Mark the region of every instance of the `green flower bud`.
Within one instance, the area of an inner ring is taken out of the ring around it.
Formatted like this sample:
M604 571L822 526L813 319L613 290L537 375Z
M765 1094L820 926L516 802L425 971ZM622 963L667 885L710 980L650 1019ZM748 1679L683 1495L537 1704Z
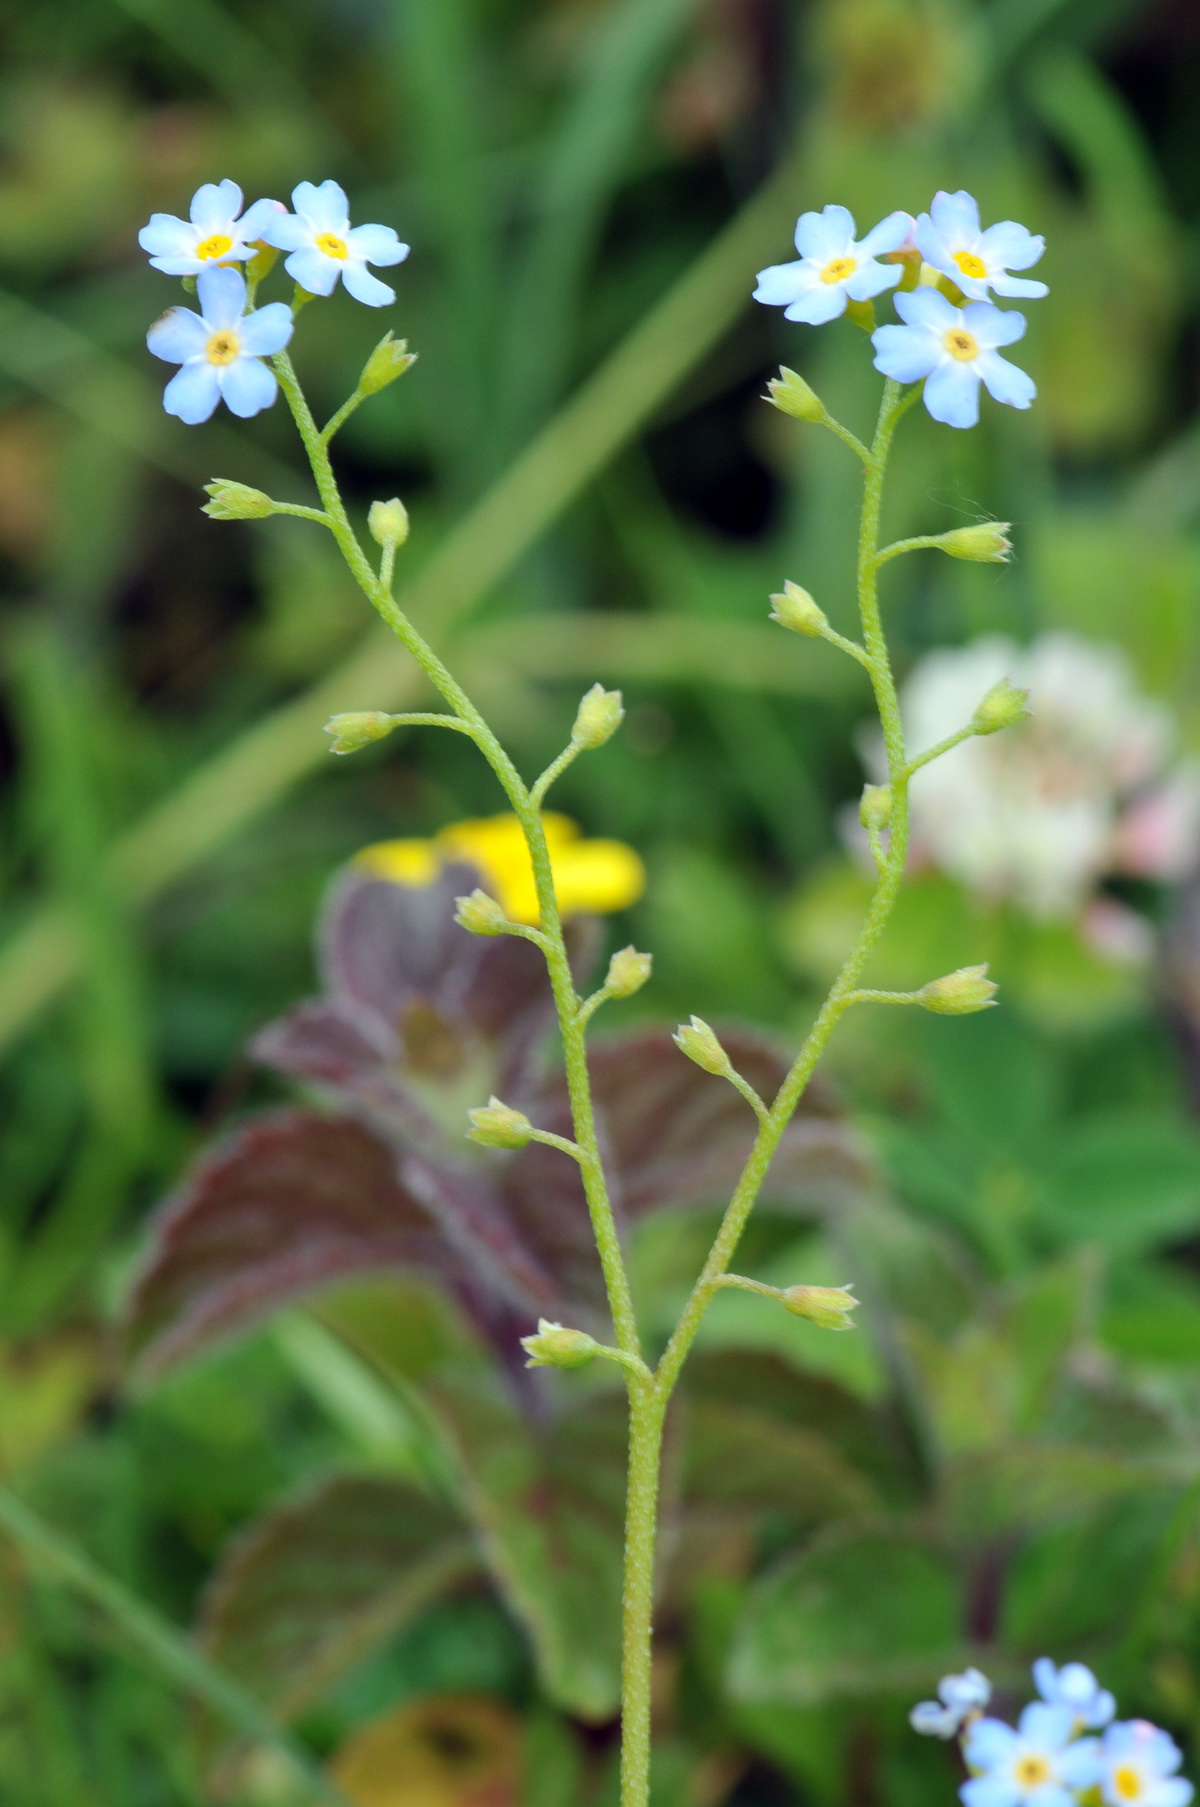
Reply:
M406 340L395 341L390 330L370 355L359 379L358 392L364 396L377 393L404 374L416 360L417 354L408 352Z
M537 1333L520 1339L521 1345L529 1357L526 1366L531 1367L547 1366L571 1370L586 1366L600 1351L600 1345L587 1333L540 1318Z
M732 1070L731 1064L714 1031L703 1019L693 1015L688 1024L679 1026L672 1039L685 1055L704 1070L717 1076L727 1076Z
M496 899L479 887L470 894L456 899L455 920L463 928L476 935L492 936L505 932L509 921L502 907Z
M353 753L370 744L387 736L395 725L395 718L386 712L376 711L342 713L334 716L325 725L325 732L333 737L332 753L341 755Z
M1015 725L1028 718L1031 712L1026 706L1029 692L1012 686L1007 679L1002 679L985 694L972 717L971 726L975 733L981 735L994 733Z
M859 808L859 819L864 828L882 831L888 827L891 815L892 797L890 786L867 784L864 788Z
M874 331L876 322L875 312L872 300L856 301L848 297L845 312L847 318L869 335Z
M849 1315L860 1304L849 1287L828 1287L797 1285L783 1290L781 1299L787 1310L812 1322L822 1328L833 1330L849 1330L855 1327Z
M772 595L770 618L786 628L809 637L820 637L829 625L825 614L806 590L786 579L782 593Z
M652 968L652 955L637 950L631 945L614 953L610 960L605 982L605 989L612 998L623 999L634 995L649 979Z
M826 411L823 403L803 378L787 367L781 367L779 377L768 380L766 400L781 411L795 418L819 423L825 419Z
M373 538L383 547L397 548L405 543L409 533L409 516L403 504L397 497L386 501L376 501L371 504L368 515L368 527Z
M532 1138L532 1125L524 1114L511 1108L493 1095L486 1107L476 1107L467 1112L472 1125L467 1138L482 1146L491 1148L518 1149L527 1145Z
M941 1014L970 1014L992 1006L998 986L986 977L988 969L987 962L979 965L963 968L928 983L916 994L917 1000L928 1010Z
M953 530L938 536L938 546L952 557L980 562L1008 562L1011 556L1012 548L1008 535L1012 524L998 521L986 521Z
M624 716L621 692L608 691L596 682L580 701L571 737L573 745L588 749L595 749L605 744L617 730Z
M259 490L234 481L217 479L203 487L211 499L201 510L215 520L228 520L266 518L275 512L275 504L266 494Z
M269 273L282 254L280 250L260 239L254 242L254 255L247 264L245 273L247 282L256 284L262 281Z

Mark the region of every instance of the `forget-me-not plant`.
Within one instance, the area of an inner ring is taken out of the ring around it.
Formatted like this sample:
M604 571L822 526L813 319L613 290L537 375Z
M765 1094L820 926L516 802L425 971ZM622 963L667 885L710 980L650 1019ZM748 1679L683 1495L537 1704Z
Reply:
M984 301L990 290L1001 297L1039 299L1048 293L1047 285L1039 280L1013 276L1010 271L1027 269L1040 260L1044 250L1044 237L1032 234L1017 222L1005 221L981 230L979 209L975 199L963 190L952 194L939 190L928 211L917 218L915 236L917 247L927 263L953 280L966 298Z
M262 359L282 351L292 337L293 319L291 309L279 301L246 313L246 282L238 269L216 267L203 270L196 282L201 314L180 305L168 310L153 324L146 338L149 349L159 358L182 366L164 392L164 407L189 425L207 421L222 398L236 416L251 417L270 405L277 395L277 377Z
M395 302L395 291L370 273L366 265L392 266L405 260L411 247L400 241L394 229L377 223L351 227L347 197L341 187L330 179L318 185L302 181L293 191L294 214L276 213L266 222L263 236L271 246L290 253L284 267L302 289L313 295L330 296L340 277L347 291L357 300L375 308Z
M194 193L187 220L165 213L154 213L146 226L138 233L139 243L149 254L152 266L167 274L178 276L196 276L214 266L248 261L270 218L283 212L281 204L268 198L257 201L242 215L243 190L229 178L218 184L204 184Z
M759 273L754 298L766 304L784 306L786 319L817 325L843 315L848 301L865 303L901 281L902 269L878 261L881 256L898 251L909 241L915 223L907 213L893 212L872 229L861 241L855 241L855 219L845 207L828 204L821 213L805 212L798 220L794 238L800 260L770 267Z

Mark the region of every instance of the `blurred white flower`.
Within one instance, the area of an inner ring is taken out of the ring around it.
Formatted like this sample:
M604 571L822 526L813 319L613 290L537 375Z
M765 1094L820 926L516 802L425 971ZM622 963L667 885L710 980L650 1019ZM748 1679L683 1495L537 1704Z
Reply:
M916 754L961 728L991 686L1003 678L1028 691L1031 719L1002 733L968 741L916 773L911 785L913 859L941 869L981 897L1011 900L1035 919L1048 920L1078 916L1105 875L1123 874L1175 881L1200 858L1200 761L1169 762L1175 730L1168 706L1141 693L1123 651L1067 633L1047 633L1025 648L999 636L986 637L962 648L932 653L918 663L901 693L909 750Z

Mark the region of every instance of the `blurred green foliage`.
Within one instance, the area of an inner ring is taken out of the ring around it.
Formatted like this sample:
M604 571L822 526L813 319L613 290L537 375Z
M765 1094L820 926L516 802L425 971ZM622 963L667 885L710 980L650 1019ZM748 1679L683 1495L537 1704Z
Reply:
M331 871L361 844L498 807L472 749L414 737L349 761L324 762L310 707L260 744L238 739L354 655L368 624L330 550L302 525L214 525L198 512L198 485L216 473L305 497L284 411L187 432L162 415L143 330L176 293L134 250L137 226L225 174L256 194L335 174L363 217L390 220L415 247L387 320L421 355L415 371L356 415L338 444L354 505L401 491L414 517L405 570L419 579L466 513L782 162L794 157L766 262L787 254L789 214L838 198L865 220L961 185L1046 235L1049 294L1026 341L1041 400L1027 417L991 409L970 436L909 419L888 505L897 532L937 532L984 511L1016 522L1017 562L1002 571L915 558L888 571L887 611L901 667L933 644L1059 625L1119 642L1199 743L1200 429L1196 419L1200 30L1185 0L52 0L6 13L0 92L0 546L3 764L0 1013L10 1043L0 1089L0 1463L6 1478L136 1592L185 1625L228 1537L283 1495L356 1465L399 1463L383 1405L301 1328L283 1326L139 1396L124 1383L113 1327L145 1213L199 1142L265 1093L238 1054L245 1033L309 987L312 912ZM947 967L988 954L1018 1003L962 1025L853 1018L832 1056L838 1082L875 1137L893 1196L831 1247L764 1234L747 1255L765 1279L874 1277L869 1328L831 1340L740 1297L713 1308L708 1352L757 1350L804 1377L833 1364L842 1394L817 1427L877 1481L902 1537L834 1512L816 1542L784 1521L747 1566L714 1537L696 1546L687 1600L664 1615L662 1802L906 1804L953 1797L950 1767L906 1733L903 1702L967 1636L1006 1683L1039 1650L1094 1656L1124 1699L1194 1739L1200 1726L1200 1518L1194 1484L1200 1349L1200 1159L1192 1073L1150 988L1125 984L1059 1009L1072 948L1028 951L1019 925L979 920L930 880L900 919L888 958ZM634 360L604 405L615 454L565 487L545 532L508 520L513 552L452 628L464 574L446 568L424 617L528 771L557 751L587 682L621 684L629 712L623 735L563 779L558 806L645 853L648 895L615 934L655 950L655 981L637 1008L803 1024L821 972L796 923L814 909L838 811L862 782L852 738L868 699L825 648L775 644L764 624L767 592L794 576L847 628L854 463L755 402L769 368L785 358L861 431L876 392L862 342L848 322L814 334L746 305L710 348L703 338L644 420ZM25 1568L0 1549L0 1796L15 1807L172 1807L206 1798L188 1707L92 1612ZM426 1692L483 1691L522 1710L546 1807L578 1798L582 1743L542 1701L515 1618L481 1585L431 1607L308 1711L304 1733L324 1752L370 1717ZM304 315L296 352L319 412L343 399L382 324L342 298ZM675 1223L638 1251L648 1323L661 1328L699 1256L694 1225ZM895 1419L923 1455L919 1478L895 1465ZM607 1801L605 1741L589 1733L588 1772ZM226 833L203 777L230 770L228 784Z

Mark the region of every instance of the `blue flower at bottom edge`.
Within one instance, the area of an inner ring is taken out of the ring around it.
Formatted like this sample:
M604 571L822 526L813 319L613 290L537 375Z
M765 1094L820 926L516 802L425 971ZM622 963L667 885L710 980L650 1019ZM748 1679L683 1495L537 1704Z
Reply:
M1190 1782L1174 1773L1181 1765L1181 1753L1168 1734L1146 1721L1135 1720L1109 1726L1100 1747L1101 1773L1099 1777L1103 1799L1111 1807L1187 1807L1194 1793Z
M1101 1769L1098 1740L1092 1739L1072 1740L1074 1716L1069 1708L1038 1702L1026 1706L1015 1729L992 1717L975 1720L964 1742L963 1753L968 1766L975 1774L958 1791L965 1807L1075 1807L1076 1796L1099 1780Z
M981 381L995 400L1020 409L1028 408L1036 395L1036 385L1026 373L1000 356L996 348L1022 338L1027 324L1023 315L976 301L959 310L938 290L925 286L895 296L895 306L905 325L885 325L874 331L875 367L898 382L911 383L925 378L924 403L932 418L956 428L975 426L979 413L978 393Z
M164 391L164 409L189 425L207 421L222 398L233 413L246 419L272 404L277 390L276 377L260 359L283 350L292 335L293 317L289 307L279 301L245 314L246 284L239 271L220 266L201 273L196 281L201 314L183 307L172 308L155 321L146 336L149 350L165 361L182 365Z

